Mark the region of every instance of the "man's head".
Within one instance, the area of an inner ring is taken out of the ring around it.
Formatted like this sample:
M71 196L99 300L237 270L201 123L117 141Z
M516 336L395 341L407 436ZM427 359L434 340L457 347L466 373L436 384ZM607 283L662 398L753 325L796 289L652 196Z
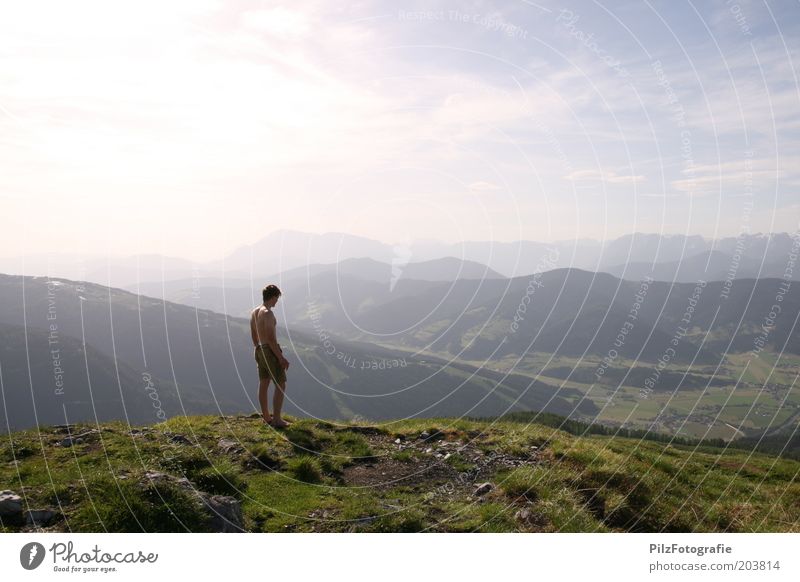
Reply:
M277 286L273 284L269 284L263 288L262 293L262 297L264 305L268 307L273 307L276 303L281 294L280 290Z

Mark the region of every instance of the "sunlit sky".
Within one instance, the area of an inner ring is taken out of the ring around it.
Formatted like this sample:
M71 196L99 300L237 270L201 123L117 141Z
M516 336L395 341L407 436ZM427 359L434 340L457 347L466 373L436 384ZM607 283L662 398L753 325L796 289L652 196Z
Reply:
M800 6L795 2L386 2L107 1L33 2L0 1L0 255L49 252L156 253L199 260L215 258L278 229L347 232L393 243L412 239L485 240L611 238L635 231L701 234L709 239L749 232L795 231L800 225L800 83L798 79Z

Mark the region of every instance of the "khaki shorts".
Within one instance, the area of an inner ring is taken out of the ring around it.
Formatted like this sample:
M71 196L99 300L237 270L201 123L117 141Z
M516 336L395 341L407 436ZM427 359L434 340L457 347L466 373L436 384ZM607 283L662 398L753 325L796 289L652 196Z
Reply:
M280 364L278 359L268 346L264 345L255 347L254 354L258 367L259 379L270 379L276 382L276 384L283 384L286 380L286 375L285 370Z

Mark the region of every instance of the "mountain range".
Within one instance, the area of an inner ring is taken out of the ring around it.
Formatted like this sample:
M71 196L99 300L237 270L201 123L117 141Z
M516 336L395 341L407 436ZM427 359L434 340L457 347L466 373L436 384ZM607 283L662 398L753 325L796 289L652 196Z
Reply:
M606 241L579 239L547 243L533 240L503 241L467 241L452 243L428 240L411 241L405 244L391 244L359 236L333 232L318 234L288 230L277 230L250 244L234 249L216 260L196 262L185 259L150 254L125 257L106 257L94 255L64 255L56 253L0 258L0 272L24 275L44 275L92 282L113 287L131 288L136 285L209 278L258 282L314 264L335 265L353 259L369 259L385 265L400 276L414 265L440 259L449 259L448 271L459 268L457 261L463 261L467 266L460 278L491 276L516 277L556 268L577 268L594 272L605 272L627 279L639 279L645 271L658 280L684 282L705 279L782 277L792 253L797 254L800 241L796 233L758 233L712 239L691 235L634 233ZM408 278L422 278L412 271ZM688 261L691 266L678 266Z
M86 282L0 275L0 337L4 337L0 358L4 423L13 430L44 422L123 418L131 422L157 422L161 410L165 416L199 413L228 413L257 410L257 378L248 321ZM300 330L279 327L279 338L293 364L287 385L287 413L328 419L382 419L424 416L496 415L512 410L545 410L567 416L574 413L593 415L597 408L577 390L559 388L521 375L501 373L432 356L410 356L405 352ZM108 401L108 407L95 407L97 400ZM57 367L53 350L59 350Z

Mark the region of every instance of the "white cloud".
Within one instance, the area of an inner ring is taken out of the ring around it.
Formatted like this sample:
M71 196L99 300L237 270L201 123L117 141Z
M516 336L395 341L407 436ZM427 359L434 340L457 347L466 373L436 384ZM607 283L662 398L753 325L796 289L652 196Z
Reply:
M248 11L242 15L242 22L246 27L273 35L284 39L289 38L295 39L307 35L310 29L306 15L302 12L281 7L276 8Z
M715 164L705 164L686 167L680 173L687 177L671 182L671 186L678 191L702 195L717 193L732 194L752 193L766 186L772 187L777 180L785 184L798 176L797 167L800 160L797 156L786 156L779 159L765 158L750 158L744 157Z
M620 185L654 182L677 196L737 187L746 172L739 162L707 163L719 159L736 159L744 119L756 157L750 171L757 184L797 184L799 163L786 154L799 151L796 89L791 59L798 56L794 47L788 56L778 39L755 39L759 70L749 46L725 50L729 71L707 44L687 44L696 74L671 44L661 56L669 79L684 107L696 165L689 176L675 144L681 136L650 67L632 44L628 68L635 91L573 38L548 38L553 19L523 5L502 7L507 19L543 42L510 38L501 32L455 22L399 22L395 5L384 1L337 5L319 0L284 3L161 2L150 0L128 5L80 0L9 4L0 23L0 171L8 222L28 223L20 201L79 200L99 223L120 197L145 207L174 201L175 210L162 211L163 222L181 227L187 202L195 212L202 196L210 220L271 197L290 228L325 228L324 224L304 225L302 221L347 221L347 210L375 193L358 187L359 177L406 166L463 178L474 193L509 192L538 208L546 198L554 216L575 216L574 208L594 218L593 194L598 183ZM393 192L452 202L452 184L427 187L399 174ZM331 197L331 191L342 192L338 210L322 218L306 210ZM235 234L253 239L261 226L247 215ZM191 224L173 237L193 248ZM47 243L49 234L32 226L32 237ZM9 229L2 240L10 246L20 232ZM581 22L588 31L600 26L586 15ZM573 199L565 180L583 186ZM653 187L642 197L660 196ZM503 209L511 221L521 218Z
M481 191L500 191L504 189L495 183L484 181L477 181L470 184L469 187L470 190Z
M572 172L564 177L565 180L576 182L585 181L597 181L616 184L625 184L638 183L645 180L645 176L641 175L620 175L613 171L585 170L580 170Z

